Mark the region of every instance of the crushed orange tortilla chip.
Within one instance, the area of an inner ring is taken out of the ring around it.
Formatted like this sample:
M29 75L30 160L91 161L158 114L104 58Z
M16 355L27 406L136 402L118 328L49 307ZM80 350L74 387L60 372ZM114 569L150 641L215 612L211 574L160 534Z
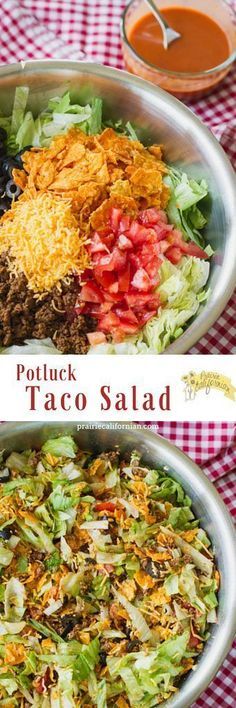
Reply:
M170 598L165 591L166 590L162 587L155 591L149 596L148 600L152 603L154 607L156 606L160 606L169 602Z
M145 550L148 557L150 557L155 561L163 561L171 559L171 555L168 551L164 551L156 552L156 551L149 548L146 548Z
M26 659L26 651L23 645L18 643L10 642L5 645L5 653L4 662L6 665L10 665L12 666L17 665L23 663Z
M76 128L71 128L66 135L56 136L48 148L35 148L25 152L23 158L24 170L14 170L13 177L16 183L24 190L32 189L48 191L52 191L56 194L72 199L74 211L83 212L84 216L91 215L105 200L112 196L134 199L136 204L136 208L152 206L159 208L165 208L169 193L163 182L163 174L168 171L161 159L161 146L153 146L147 149L138 141L130 140L126 135L119 135L111 128L105 129L101 135L88 136Z
M150 576L142 570L140 570L135 573L134 578L137 584L141 587L144 592L151 588L155 587L155 580Z

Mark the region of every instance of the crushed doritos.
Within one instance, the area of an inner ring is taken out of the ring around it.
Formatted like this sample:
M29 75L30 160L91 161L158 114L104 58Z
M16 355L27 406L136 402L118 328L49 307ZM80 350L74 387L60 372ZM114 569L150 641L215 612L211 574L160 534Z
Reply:
M158 208L164 208L168 202L169 189L163 182L163 175L167 172L167 168L161 159L161 151L156 155L138 141L134 141L123 135L117 135L113 129L109 128L105 129L101 135L88 136L78 129L73 128L64 136L59 136L54 138L49 148L36 148L25 152L23 156L23 164L24 170L13 170L13 177L16 184L23 190L26 198L27 191L33 188L39 191L49 191L72 200L73 208L87 232L91 215L107 198L118 196L121 203L124 196L124 205L127 197L134 200L136 210L143 207L154 206Z

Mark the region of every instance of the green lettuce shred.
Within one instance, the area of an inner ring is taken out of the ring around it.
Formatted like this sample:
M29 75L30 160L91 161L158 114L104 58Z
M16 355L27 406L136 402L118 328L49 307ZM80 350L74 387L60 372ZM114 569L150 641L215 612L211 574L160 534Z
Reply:
M76 443L70 435L64 435L66 436L61 436L57 438L51 439L44 443L42 450L45 454L49 453L54 456L71 458L72 459L76 457L77 447Z

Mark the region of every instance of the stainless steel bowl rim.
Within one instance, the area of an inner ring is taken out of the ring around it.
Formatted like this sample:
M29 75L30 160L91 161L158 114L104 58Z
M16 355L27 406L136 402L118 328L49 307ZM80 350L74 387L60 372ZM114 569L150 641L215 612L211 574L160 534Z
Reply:
M121 70L90 62L48 59L44 60L22 61L17 63L0 66L0 77L10 77L15 74L26 78L34 73L45 72L57 72L62 73L79 71L85 74L91 74L125 84L127 88L134 87L141 91L146 91L159 101L160 105L167 105L172 113L174 121L176 113L184 123L187 131L188 126L194 127L194 132L196 139L196 143L201 143L203 148L211 152L214 168L222 177L222 186L227 202L228 224L228 234L221 272L207 303L180 337L173 342L165 351L169 354L184 354L196 344L209 330L216 321L223 311L232 294L236 284L236 260L235 237L236 211L236 179L234 171L227 156L215 137L191 110L174 97L148 81Z
M229 513L221 498L213 485L199 467L181 451L171 443L161 436L138 425L134 426L130 423L111 423L105 423L109 438L109 445L113 446L112 441L116 435L124 444L126 439L137 449L139 446L146 450L154 449L156 457L161 457L163 463L176 471L186 484L186 480L200 497L203 511L206 509L218 532L228 575L226 589L226 617L216 630L215 642L205 648L204 654L196 669L181 687L180 691L170 700L164 704L170 708L189 708L210 683L224 660L231 646L236 630L236 548L234 528ZM69 433L79 436L76 423L64 422L53 423L37 422L27 423L3 423L0 427L0 448L14 449L14 439L22 440L22 445L17 443L18 449L25 449L24 441L25 437L41 435L46 439L53 435ZM95 429L96 441L103 434ZM87 423L79 421L79 425L86 427ZM114 430L116 425L119 425L119 430ZM89 424L96 426L96 421ZM90 438L92 433L88 431Z

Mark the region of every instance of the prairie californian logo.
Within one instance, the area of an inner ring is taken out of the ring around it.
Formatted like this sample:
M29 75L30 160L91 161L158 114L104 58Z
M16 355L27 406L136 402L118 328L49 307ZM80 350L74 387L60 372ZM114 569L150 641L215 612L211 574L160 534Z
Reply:
M203 389L207 396L213 388L220 391L228 398L236 402L236 389L229 377L215 371L203 371L198 373L191 372L181 378L185 385L184 389L185 401L194 400L198 392Z

